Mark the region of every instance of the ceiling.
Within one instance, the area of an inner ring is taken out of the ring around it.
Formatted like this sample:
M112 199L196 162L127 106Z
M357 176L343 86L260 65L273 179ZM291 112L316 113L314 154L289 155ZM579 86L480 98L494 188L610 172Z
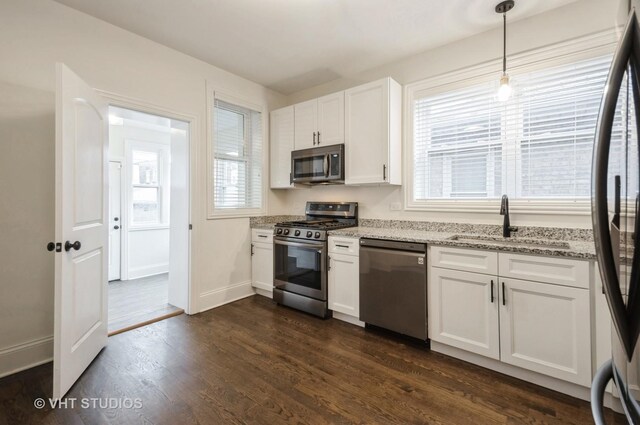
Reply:
M291 93L401 59L438 46L501 26L501 19L493 10L498 0L220 0L55 0L71 7L285 94ZM508 15L510 22L571 3L577 0L516 0L516 7Z

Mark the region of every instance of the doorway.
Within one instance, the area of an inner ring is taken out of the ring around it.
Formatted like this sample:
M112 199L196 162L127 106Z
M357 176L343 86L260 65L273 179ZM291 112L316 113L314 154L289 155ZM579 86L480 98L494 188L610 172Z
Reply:
M109 110L109 216L109 274L108 297L108 332L112 335L183 313L188 301L189 263L189 134L189 123L149 113L110 105Z

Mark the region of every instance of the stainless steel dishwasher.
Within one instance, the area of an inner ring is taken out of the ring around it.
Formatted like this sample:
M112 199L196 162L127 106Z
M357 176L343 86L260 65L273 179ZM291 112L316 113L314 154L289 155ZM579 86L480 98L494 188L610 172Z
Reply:
M359 268L360 272L360 320L366 323L423 340L427 340L427 281L426 244L362 238L360 244Z

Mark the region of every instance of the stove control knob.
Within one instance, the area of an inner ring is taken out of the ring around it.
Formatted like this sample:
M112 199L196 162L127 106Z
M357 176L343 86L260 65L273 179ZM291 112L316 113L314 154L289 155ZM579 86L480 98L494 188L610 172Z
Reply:
M315 237L316 239L320 238L320 232L315 232L314 238Z
M313 234L313 232L309 231L307 231L306 236L307 238L311 238Z
M277 235L278 234L282 234L283 230L284 229L280 229L280 228L276 230Z
M288 235L290 233L289 229L284 229L284 235Z
M295 236L299 236L300 234L300 230L295 230Z

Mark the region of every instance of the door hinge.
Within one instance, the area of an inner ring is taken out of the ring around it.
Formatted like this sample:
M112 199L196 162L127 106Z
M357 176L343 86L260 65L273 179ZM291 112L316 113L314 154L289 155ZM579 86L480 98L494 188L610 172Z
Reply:
M192 230L193 229L193 225L191 224L189 224L189 230Z

